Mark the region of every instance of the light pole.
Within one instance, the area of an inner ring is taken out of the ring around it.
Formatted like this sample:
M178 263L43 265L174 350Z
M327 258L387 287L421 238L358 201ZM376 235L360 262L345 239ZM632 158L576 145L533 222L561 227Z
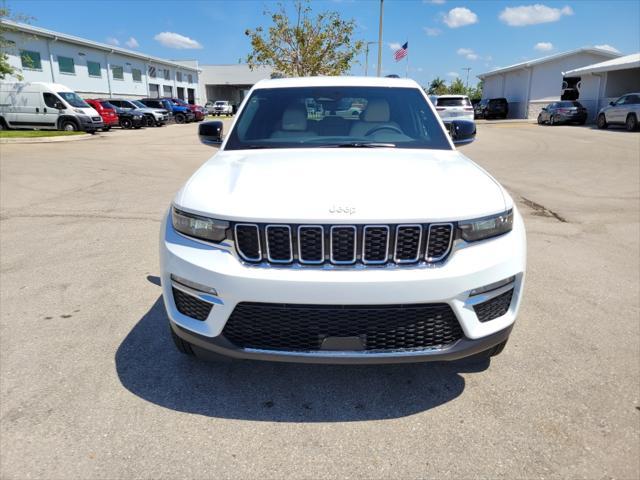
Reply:
M379 27L378 50L377 75L378 77L381 76L382 54L382 49L383 15L383 4L384 0L380 0L380 4Z
M369 45L377 43L378 42L371 41L370 42L366 42L365 57L365 76L368 76L368 61L369 49Z
M468 91L468 87L469 73L471 69L471 67L465 67L461 69L464 70L466 70L467 74L466 79L466 87L465 87Z

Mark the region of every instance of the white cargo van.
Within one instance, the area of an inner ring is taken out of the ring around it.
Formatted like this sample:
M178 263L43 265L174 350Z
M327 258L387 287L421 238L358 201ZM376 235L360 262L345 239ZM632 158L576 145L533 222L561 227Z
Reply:
M15 128L53 130L82 130L92 133L104 126L101 116L78 95L66 86L60 84L39 82L23 83L8 83L0 82L0 128Z

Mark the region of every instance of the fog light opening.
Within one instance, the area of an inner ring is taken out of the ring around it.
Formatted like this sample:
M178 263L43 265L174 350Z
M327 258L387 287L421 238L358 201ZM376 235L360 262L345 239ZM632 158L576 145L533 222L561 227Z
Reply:
M511 276L511 277L504 279L500 281L489 284L472 290L469 294L470 297L486 293L498 289L515 282L515 276Z

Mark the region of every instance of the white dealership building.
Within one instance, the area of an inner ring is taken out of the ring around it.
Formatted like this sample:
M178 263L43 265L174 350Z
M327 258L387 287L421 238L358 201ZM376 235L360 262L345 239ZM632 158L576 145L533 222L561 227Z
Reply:
M30 25L3 20L4 38L11 43L5 50L8 55L10 64L19 71L25 82L50 82L63 84L86 98L101 97L115 97L135 99L147 97L178 97L195 104L204 103L199 87L199 69L197 63L192 61L179 62L146 55L142 53L65 34ZM17 78L5 78L6 82Z
M483 98L506 98L509 104L509 118L523 118L536 119L542 107L551 102L562 100L565 92L577 93L578 88L577 81L573 77L566 82L563 73L585 66L613 59L622 55L608 50L592 47L585 47L515 64L477 75L483 82Z

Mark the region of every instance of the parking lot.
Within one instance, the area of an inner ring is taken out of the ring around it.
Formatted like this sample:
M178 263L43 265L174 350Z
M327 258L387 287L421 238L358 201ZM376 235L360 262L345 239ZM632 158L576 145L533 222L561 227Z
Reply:
M386 366L326 366L250 363L208 364L179 355L172 346L158 284L158 239L161 218L178 187L215 151L198 143L195 125L177 125L137 131L115 131L81 142L0 146L1 347L0 352L0 477L9 479L170 478L405 478L409 477L464 478L638 478L640 474L640 324L639 320L640 202L640 134L620 130L494 122L479 124L477 141L460 149L495 176L511 192L525 218L528 234L528 273L522 309L506 351L489 364L473 367L465 363Z

